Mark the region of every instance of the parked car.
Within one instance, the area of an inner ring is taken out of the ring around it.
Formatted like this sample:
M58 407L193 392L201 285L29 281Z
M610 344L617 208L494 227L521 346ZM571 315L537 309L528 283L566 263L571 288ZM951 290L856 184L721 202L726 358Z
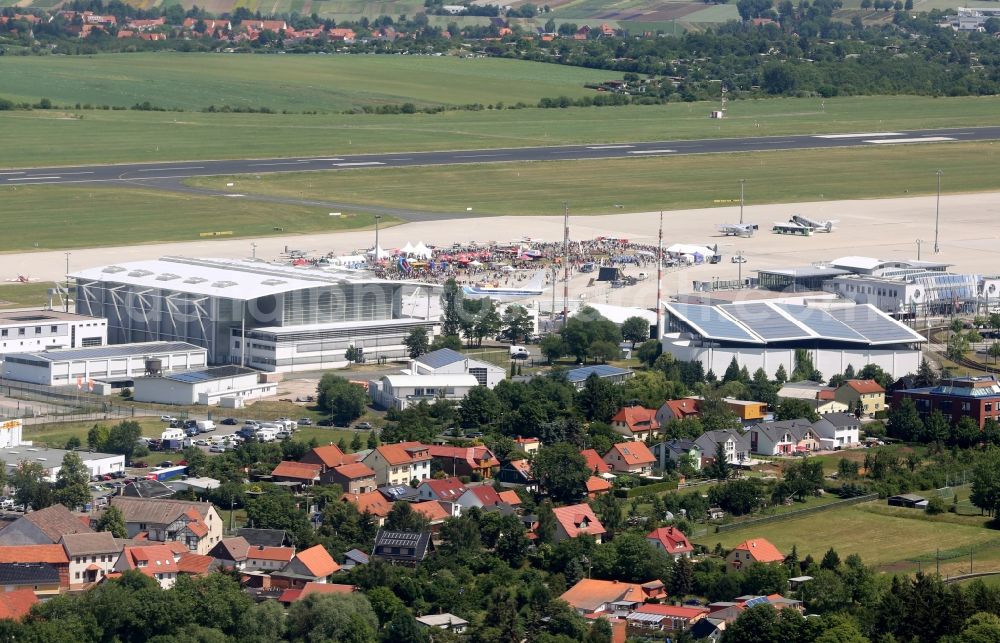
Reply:
M325 418L318 421L317 424L319 426L326 427L330 427L335 425L333 420L329 418Z
M370 423L366 421L364 422L359 423L354 427L357 429L366 430L370 430L372 427L371 423Z
M165 468L174 466L174 462L167 460L162 462L160 466Z
M221 444L213 444L209 449L210 452L217 453L225 453L226 449L225 445Z
M276 433L275 437L280 440L284 440L292 438L292 433L287 430L281 430Z
M313 425L313 423L311 419L307 418L300 418L297 423L301 426L309 426Z
M234 418L229 417L231 418L226 418L220 422L223 425L237 425L238 421Z
M207 446L209 445L209 441L204 439L200 439L195 441L195 445L200 446Z
M164 422L171 422L175 421L176 418L173 417L168 415L160 415L160 420Z
M15 507L15 502L13 498L5 497L0 499L0 509L5 510L11 510Z

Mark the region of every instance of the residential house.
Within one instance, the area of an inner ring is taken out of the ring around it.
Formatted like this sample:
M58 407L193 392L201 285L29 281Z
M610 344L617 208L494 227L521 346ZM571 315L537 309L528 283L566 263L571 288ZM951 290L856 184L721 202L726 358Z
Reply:
M352 502L360 513L369 513L380 527L383 523L391 510L393 504L384 497L378 490L355 494L346 493L341 496L341 501Z
M693 547L685 534L673 526L669 526L656 529L647 534L647 539L653 546L669 555L676 560L682 558L690 558L693 552Z
M474 507L482 509L499 506L505 503L493 487L486 485L482 485L469 488L460 496L456 502L461 507L463 512Z
M529 456L537 453L541 446L541 441L537 438L532 437L524 438L519 436L514 440L519 449Z
M375 470L360 462L355 462L342 465L329 470L320 477L324 484L337 484L348 493L361 494L374 490L377 485Z
M245 570L249 551L251 547L250 543L242 536L236 536L234 537L224 538L209 551L208 555L218 561L224 568L228 569Z
M291 545L291 540L284 530L272 529L244 528L239 528L236 532L236 536L244 538L251 546L268 546L277 547Z
M837 412L846 412L851 409L845 404L835 399L835 389L810 381L786 382L778 392L779 399L798 399L807 402L815 412L821 415Z
M55 571L58 577L56 582L57 588L54 593L58 593L59 588L66 589L70 586L69 567L69 560L62 545L54 544L36 545L0 546L0 565L23 564L39 565L44 564L48 568L32 568L31 573L41 573L49 568ZM17 569L11 572L16 576Z
M671 632L688 631L700 620L706 617L710 611L706 608L700 607L653 604L643 604L626 617L629 629L633 630L639 637L649 637L655 632Z
M134 569L156 581L162 589L170 589L175 584L177 576L180 572L176 561L181 557L165 544L151 544L147 546L126 546L114 567L114 571L119 573Z
M3 599L0 603L0 620L8 620L19 621L30 612L31 608L40 601L33 590L26 582L24 587L20 589L13 589L3 593ZM4 579L0 576L0 586L4 586Z
M59 543L62 537L67 534L90 533L94 531L60 503L40 510L30 512L19 517L0 531L0 545L49 545Z
M668 468L668 462L680 463L682 459L686 458L688 463L696 470L700 470L703 454L700 448L694 441L687 439L675 439L655 444L650 448L655 460L655 468L663 470Z
M353 29L345 28L330 28L327 33L327 37L332 41L340 41L346 44L353 44L356 39L356 34Z
M592 375L610 382L614 384L621 384L634 376L634 371L607 365L598 365L594 366L588 366L571 369L563 373L569 383L574 386L577 390L582 390L588 377Z
M311 449L298 460L302 463L321 465L321 473L347 463L357 461L354 457L345 454L339 447L334 444L330 444L323 446L315 447Z
M598 496L610 492L612 489L612 484L605 478L598 476L590 476L586 482L586 497L591 500L596 498ZM501 496L505 493L513 493L511 492L501 492Z
M378 485L407 485L414 479L421 481L431 478L431 459L429 447L418 442L403 442L395 444L384 444L371 451L362 461L366 465L375 471Z
M433 500L411 503L411 507L414 512L420 514L428 521L428 525L435 539L437 539L440 532L441 527L447 519L453 517L453 513L455 505Z
M432 462L432 467L441 471L450 476L467 476L474 479L485 480L491 479L500 465L499 461L487 447L481 445L466 447L458 447L439 445L432 445L428 447Z
M448 477L450 478L432 479L423 481L417 488L418 496L421 500L432 500L445 501L451 503L455 502L469 489L456 477Z
M522 503L520 496L513 490L498 491L498 495L503 503L513 508L518 508Z
M766 564L773 563L782 563L786 557L768 540L761 538L747 540L739 544L726 555L726 571L739 571L754 563Z
M497 480L504 485L511 485L524 486L527 491L532 492L538 489L538 481L532 474L529 460L524 459L510 461L502 465L497 474Z
M126 484L121 490L120 495L128 497L145 498L170 498L176 493L174 489L159 481L148 479L141 479Z
M201 554L206 554L222 539L223 521L214 506L207 502L195 502L164 499L147 499L116 497L111 499L111 506L117 507L123 514L129 538L135 538L143 534L151 542L165 542L176 541L184 543L189 550Z
M852 379L846 381L834 391L835 400L846 405L851 412L858 410L864 415L871 416L878 412L886 409L885 400L885 389L875 380L866 380Z
M599 580L586 578L581 580L562 594L559 598L567 603L580 614L586 616L606 615L611 616L615 615L615 604L619 603L637 607L647 602L665 599L667 594L662 583L658 581L642 584L631 583L614 580ZM621 610L623 615L629 610Z
M672 420L682 420L693 418L700 417L699 400L695 398L686 398L678 400L667 400L657 411L655 417L658 423L662 426Z
M210 556L198 554L186 550L180 552L177 561L178 573L191 576L206 576L211 572L224 568L221 564ZM170 543L176 547L180 543Z
M368 554L357 549L351 549L344 553L344 561L341 567L343 570L347 571L357 566L369 564L370 558Z
M411 361L409 372L414 375L471 375L476 378L479 385L492 389L498 384L506 379L506 369L487 362L474 359L452 349L442 348L422 355Z
M1000 383L994 374L983 376L944 378L938 386L897 390L892 393L892 404L897 407L905 398L913 400L920 415L925 419L935 410L940 411L951 423L956 424L964 417L972 418L982 430L987 419L1000 420Z
M580 452L584 458L589 469L593 475L600 476L605 474L609 474L612 470L612 466L603 460L596 450L592 449L585 449Z
M340 567L321 544L299 552L280 570L271 574L272 586L295 589L302 588L308 583L328 583L328 577L340 570Z
M240 28L247 31L254 31L259 32L267 30L277 33L288 30L289 28L286 22L282 20L245 20L240 23Z
M813 423L813 429L820 441L821 448L828 449L839 449L854 446L860 442L860 434L861 422L855 415L846 413L829 413L821 417L819 421Z
M278 602L287 607L296 602L303 599L312 594L349 594L357 591L357 587L352 585L327 583L308 582L301 588L289 589L285 589L277 599Z
M480 385L479 380L474 375L468 374L413 375L407 374L383 375L380 380L369 380L368 391L375 406L381 408L392 408L403 410L422 401L430 403L438 399L445 399L457 401L464 399L468 392Z
M750 440L748 436L732 429L708 431L695 440L695 444L701 451L705 459L714 459L717 453L717 448L720 443L725 453L727 462L731 465L740 465L750 460Z
M281 461L270 474L275 482L293 482L303 486L312 486L320 481L321 465L300 462L288 461Z
M613 430L631 440L651 442L659 431L660 425L656 418L657 411L639 406L631 406L620 409L611 419L611 426Z
M14 562L0 562L0 594L3 598L0 602L0 610L7 604L8 597L20 591L30 591L33 596L51 596L58 595L64 587L61 582L60 573L56 566L46 563Z
M114 570L114 566L121 554L123 547L121 543L114 538L110 532L93 532L87 533L66 534L62 537L60 542L69 561L68 573L71 586L81 586L98 582Z
M656 417L662 426L669 420L681 420L700 417L700 410L701 396L691 396L680 400L667 400L657 411ZM756 401L741 400L727 397L722 400L726 405L738 418L743 425L762 421L767 415L767 403Z
M639 442L616 443L604 456L604 461L611 466L615 472L632 474L641 476L651 474L653 465L657 461L645 443Z
M468 627L469 622L451 613L436 614L421 616L416 618L417 622L422 626L426 628L436 628L449 631L458 634L463 634Z
M126 27L131 30L139 32L158 29L165 26L167 20L163 17L153 19L129 19L126 23Z
M295 556L295 548L287 547L249 546L246 552L246 558L242 568L245 571L257 571L272 572L283 569Z
M760 423L751 427L748 431L751 452L756 454L772 456L779 455L791 455L816 451L819 447L819 439L813 427L813 423L805 419L793 419L780 421Z
M425 559L428 554L434 550L430 531L419 532L397 531L391 531L380 529L376 535L372 556L390 563L409 566L414 566Z
M603 542L603 535L607 532L588 504L582 503L574 505L553 508L556 520L556 529L555 538L556 542L584 535L593 536L598 545Z

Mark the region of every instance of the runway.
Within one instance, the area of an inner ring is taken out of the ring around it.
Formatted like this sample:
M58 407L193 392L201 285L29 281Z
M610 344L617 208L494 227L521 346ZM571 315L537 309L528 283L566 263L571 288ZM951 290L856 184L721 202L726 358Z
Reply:
M29 185L119 183L169 184L181 179L204 176L262 174L285 172L330 171L401 167L514 162L606 159L808 149L1000 140L1000 127L990 127L832 134L660 141L611 144L579 145L425 152L403 152L357 155L338 155L334 148L328 156L260 159L214 160L160 163L142 163L22 169L0 169L0 185Z

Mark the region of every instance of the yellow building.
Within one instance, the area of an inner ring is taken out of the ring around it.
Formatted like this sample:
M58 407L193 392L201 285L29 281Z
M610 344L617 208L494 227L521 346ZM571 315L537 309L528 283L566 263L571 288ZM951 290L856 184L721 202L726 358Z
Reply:
M885 389L874 380L858 380L848 380L835 390L835 400L848 406L849 411L853 412L860 402L863 415L870 416L886 408L885 401Z

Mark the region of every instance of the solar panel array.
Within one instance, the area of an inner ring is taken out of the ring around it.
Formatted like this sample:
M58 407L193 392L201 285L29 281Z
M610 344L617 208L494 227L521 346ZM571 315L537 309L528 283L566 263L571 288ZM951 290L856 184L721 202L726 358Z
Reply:
M810 339L812 335L781 315L766 303L748 303L744 304L733 304L721 306L729 315L751 328L753 332L765 340L798 339Z
M881 314L875 309L870 306L854 306L856 307L832 309L829 311L831 316L844 323L863 335L871 342L876 343L902 342L915 341L915 333L904 325Z
M755 343L761 343L760 339L721 313L719 308L711 306L672 303L668 305L668 310L678 315L690 324L703 331L705 336L717 339L725 339Z
M846 341L865 342L866 338L834 318L821 309L800 305L776 304L774 306L809 328L812 332L821 337Z
M201 350L196 346L182 342L152 342L144 344L123 344L84 348L68 349L56 349L31 353L36 356L51 361L82 360L147 355L156 355L164 353L185 352L196 350Z
M567 379L571 382L585 381L591 374L595 374L599 377L606 377L626 374L630 372L628 369L624 369L608 365L597 365L573 369L566 372Z
M202 370L173 373L168 374L168 378L172 380L187 383L199 383L228 377L232 377L256 373L250 369L237 366L220 366Z

